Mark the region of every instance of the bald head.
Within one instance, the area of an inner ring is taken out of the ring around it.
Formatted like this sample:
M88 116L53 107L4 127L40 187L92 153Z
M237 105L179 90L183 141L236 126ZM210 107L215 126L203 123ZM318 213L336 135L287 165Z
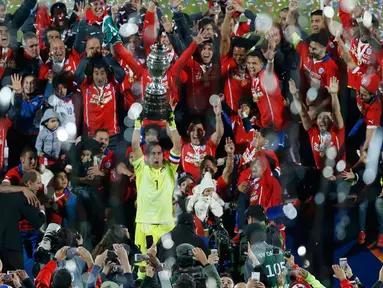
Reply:
M40 173L39 174L36 170L30 169L32 170L25 171L25 172L22 177L22 183L29 189L34 193L38 193L36 192L42 187Z
M101 44L99 39L97 38L91 38L87 40L86 45L86 52L88 57L92 57L96 54L102 53L101 52Z
M65 53L65 46L64 42L60 39L53 39L50 43L50 53L54 61L62 62L65 58L66 54Z

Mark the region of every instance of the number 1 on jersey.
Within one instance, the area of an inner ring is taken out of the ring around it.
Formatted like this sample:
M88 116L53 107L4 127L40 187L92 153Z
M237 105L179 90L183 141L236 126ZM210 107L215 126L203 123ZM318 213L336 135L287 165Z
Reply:
M158 190L158 180L155 180L156 186L156 190Z

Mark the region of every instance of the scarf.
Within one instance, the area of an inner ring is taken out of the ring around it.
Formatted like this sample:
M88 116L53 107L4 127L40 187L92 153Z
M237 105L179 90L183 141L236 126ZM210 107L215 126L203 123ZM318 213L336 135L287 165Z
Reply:
M51 26L52 22L48 11L48 6L44 5L38 9L36 16L36 22L35 20L36 28L36 36L38 36L40 49L42 49L46 48L44 44L44 31Z
M100 17L95 16L91 10L92 9L87 9L86 11L86 15L85 17L87 21L90 25L94 25L94 24L98 25L102 25L103 21L103 18L109 14L105 8L103 15Z

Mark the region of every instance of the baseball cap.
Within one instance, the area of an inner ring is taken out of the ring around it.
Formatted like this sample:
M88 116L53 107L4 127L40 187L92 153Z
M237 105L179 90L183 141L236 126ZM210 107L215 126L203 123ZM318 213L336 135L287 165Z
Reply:
M313 33L308 39L308 43L313 42L319 43L321 45L325 47L327 47L328 41L329 43L329 38L328 33L324 30L322 30L318 33Z
M185 243L178 245L176 248L176 256L178 257L185 256L189 256L188 251L193 250L195 247L193 245L186 243Z
M380 81L381 81L378 75L374 74L370 74L370 75L364 75L361 81L361 85L371 93L375 94L378 90L380 85Z
M192 180L194 183L194 177L192 176L193 175L187 172L182 172L178 177L178 181L177 179L178 185L180 185L185 181L188 179Z

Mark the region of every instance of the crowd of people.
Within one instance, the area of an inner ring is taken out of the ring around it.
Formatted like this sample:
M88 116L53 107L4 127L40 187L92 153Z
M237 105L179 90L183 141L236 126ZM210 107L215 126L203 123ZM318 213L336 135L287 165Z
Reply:
M277 12L276 18L244 8L244 0L207 0L207 10L193 14L186 14L181 0L168 0L171 15L165 15L159 0L130 0L116 5L97 0L76 1L72 12L62 1L50 5L33 0L24 0L14 13L7 13L8 4L0 0L0 178L0 283L5 287L189 287L249 287L333 287L333 275L343 288L365 287L344 260L333 266L335 241L353 237L359 245L371 244L383 249L383 184L381 111L383 52L380 40L379 19L372 11L351 1L340 0L336 10L327 2L321 10L311 11L309 27L303 27L297 0L290 0L288 6ZM358 234L353 236L345 223L338 225L335 215L350 203L359 210ZM167 107L162 120L148 117L148 96L153 102L153 87L165 93ZM171 66L164 72L160 88L147 60L160 50L165 52ZM383 267L378 276L375 287L383 287ZM374 208L374 216L366 220L370 206ZM306 251L296 256L298 246Z

